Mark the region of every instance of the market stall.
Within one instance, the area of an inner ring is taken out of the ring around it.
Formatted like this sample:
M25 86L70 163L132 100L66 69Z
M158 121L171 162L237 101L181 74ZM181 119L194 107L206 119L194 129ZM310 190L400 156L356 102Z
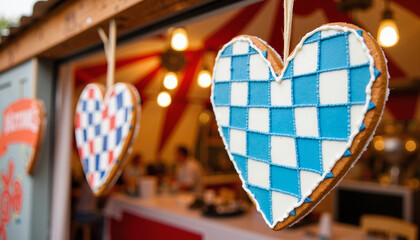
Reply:
M349 1L345 0L295 1L215 1L211 0L171 1L132 0L122 1L50 1L37 2L32 16L23 18L0 43L0 119L0 170L3 181L1 202L0 237L12 239L193 239L360 239L384 230L374 228L388 224L367 223L373 214L378 222L391 217L391 226L388 231L408 237L416 236L420 221L420 109L419 105L420 7L418 1L396 0ZM33 142L18 130L14 139L6 123L21 100L43 101L44 106L37 109L39 135L32 134ZM386 21L395 35L392 43L380 37ZM4 203L3 195L11 194L11 203ZM397 229L409 229L401 234ZM336 22L333 26L319 26Z

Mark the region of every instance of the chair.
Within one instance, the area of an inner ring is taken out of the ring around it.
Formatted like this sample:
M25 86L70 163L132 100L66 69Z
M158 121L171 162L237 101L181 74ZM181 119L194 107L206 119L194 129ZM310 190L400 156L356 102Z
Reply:
M384 233L390 238L398 236L404 237L408 240L417 240L417 236L418 232L417 226L411 223L404 221L400 219L390 217L378 215L362 215L360 223L363 230L366 234L373 231L376 232Z

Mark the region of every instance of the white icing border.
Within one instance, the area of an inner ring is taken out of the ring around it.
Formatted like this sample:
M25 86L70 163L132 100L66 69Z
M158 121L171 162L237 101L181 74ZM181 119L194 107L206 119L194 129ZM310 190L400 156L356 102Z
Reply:
M128 157L131 153L135 142L137 138L140 128L141 106L140 102L141 100L140 95L137 90L132 84L123 82L117 82L108 89L106 89L104 85L100 83L90 83L85 86L80 95L78 101L76 105L75 113L77 113L79 108L79 101L82 94L86 94L85 90L89 88L95 88L95 92L96 91L100 93L100 103L101 113L104 109L105 103L109 102L110 95L112 91L117 89L122 88L131 92L130 97L134 97L133 107L136 108L132 111L133 117L137 118L129 123L132 124L133 129L128 131L133 131L132 136L129 142L123 143L122 150L127 145L127 149L125 153L120 153L116 160L120 159L118 163L114 163L111 168L106 171L104 176L102 178L102 182L98 183L93 187L89 185L91 189L95 196L99 196L98 193L104 185L105 187L101 192L102 195L106 193L116 182L121 174L125 165L126 165ZM117 169L114 174L112 178L110 178L110 174L115 168ZM87 182L87 177L85 171L83 174ZM76 144L77 148L79 147L76 139ZM85 170L83 165L82 163L83 170ZM73 133L76 134L76 131Z
M371 99L371 89L373 84L376 79L374 69L374 60L370 53L369 49L366 45L362 36L360 36L356 30L351 28L335 25L325 25L327 26L322 26L306 34L296 47L292 55L288 57L281 73L277 78L271 63L264 56L261 50L253 43L251 39L243 36L236 38L225 44L219 52L216 58L213 73L216 72L218 64L217 64L224 50L230 45L238 41L248 41L251 47L253 47L264 60L267 64L273 76L275 77L276 81L280 83L289 63L301 49L306 39L318 32L326 30L336 30L340 32L349 32L354 35L357 40L361 43L362 49L369 61L370 80L366 87L366 102L363 109L363 117L366 113ZM270 224L260 207L259 202L254 199L253 194L246 186L245 182L241 174L238 174L240 178L242 182L242 187L251 197L256 205L257 209L261 214L266 223L272 228L276 226L278 222L281 222L291 214L287 212L283 218L273 219L273 224ZM319 181L315 182L310 193L302 197L300 201L294 205L291 211L302 205L307 197L309 197L335 165L338 160L342 158L342 154L337 156L333 165L329 167L319 179ZM229 149L224 137L222 137L222 141L223 141L228 154L237 172L238 173L240 172ZM215 83L214 74L213 75L210 100L214 110L216 108L213 100L214 94L214 87ZM356 135L361 132L359 130L350 136L346 146L346 150L350 148ZM357 122L356 129L360 129L361 126L365 118L363 118ZM266 44L278 57L282 61L279 54L267 44ZM218 123L219 134L223 136L222 128ZM358 155L352 166L353 166L361 154ZM371 141L367 141L365 148L366 148L367 144ZM266 42L258 38L261 42ZM351 168L351 167L345 172L347 173ZM383 109L380 115L382 116ZM371 137L372 139L373 133Z

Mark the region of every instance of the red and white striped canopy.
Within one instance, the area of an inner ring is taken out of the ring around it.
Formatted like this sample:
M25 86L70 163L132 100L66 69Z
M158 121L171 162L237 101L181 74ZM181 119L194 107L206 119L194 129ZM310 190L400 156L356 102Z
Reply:
M140 133L133 150L142 153L147 161L159 157L169 160L173 158L174 148L179 144L184 144L193 149L195 144L198 126L198 115L205 109L210 108L209 101L210 89L201 89L196 82L198 72L203 68L203 56L209 52L215 55L220 48L233 37L242 34L255 35L265 40L281 54L283 50L283 10L282 1L271 0L257 3L242 8L229 11L185 26L190 40L190 46L185 53L187 64L179 74L179 86L171 92L173 100L172 104L166 108L159 107L155 100L158 93L162 88L162 82L165 71L161 65L160 56L169 47L169 38L165 35L159 35L117 48L116 80L132 83L138 90L143 100ZM420 0L395 0L390 3L400 32L400 41L395 47L384 49L392 81L402 81L420 76ZM361 27L368 31L375 37L384 7L384 0L372 0L372 8L352 14L353 18L349 14L338 12L336 0L314 0L310 1L296 0L294 6L294 11L291 46L294 47L306 33L325 23L334 22L356 22ZM420 113L417 106L419 100L417 91L407 93L391 95L387 105L385 119L397 119L401 120L420 119ZM77 62L74 74L76 79L76 88L79 93L88 82L104 82L106 73L106 63L104 54L99 54Z

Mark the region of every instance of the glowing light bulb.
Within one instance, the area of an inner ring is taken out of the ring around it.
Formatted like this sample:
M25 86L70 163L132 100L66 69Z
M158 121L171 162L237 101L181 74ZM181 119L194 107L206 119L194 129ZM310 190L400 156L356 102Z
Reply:
M398 43L399 39L399 35L397 26L394 19L385 19L381 21L378 31L378 39L381 46L386 47L391 47Z
M178 79L176 73L172 72L167 72L165 75L163 83L165 88L171 90L177 87L178 83Z
M189 44L187 33L184 28L178 28L173 31L171 39L171 46L174 50L179 51L183 51L187 49Z
M157 97L157 101L158 105L162 107L166 107L170 105L172 100L171 101L171 97L169 93L165 91L163 91L159 93Z
M212 80L210 72L206 70L201 70L198 77L198 85L203 88L206 88L210 86Z

